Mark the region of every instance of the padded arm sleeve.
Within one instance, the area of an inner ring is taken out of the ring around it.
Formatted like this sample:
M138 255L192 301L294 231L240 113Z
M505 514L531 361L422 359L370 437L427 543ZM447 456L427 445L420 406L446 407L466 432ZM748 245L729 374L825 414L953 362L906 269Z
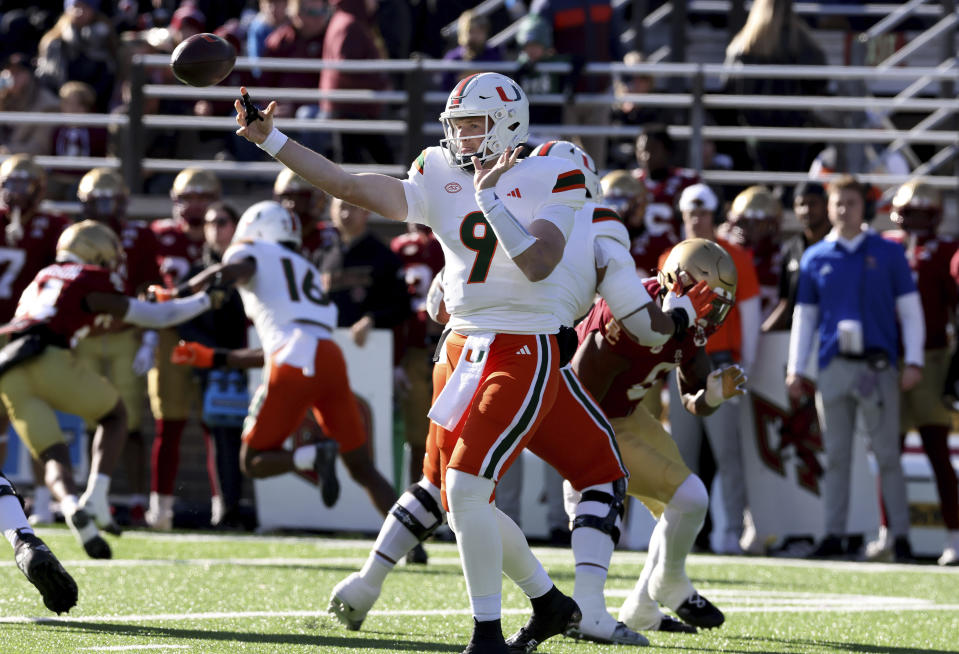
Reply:
M597 289L609 306L614 316L636 339L642 346L653 347L664 344L673 334L653 331L649 311L652 306L652 300L636 271L632 258L621 243L613 239L602 237L594 240L594 249L597 266L602 267L600 263L605 263L606 272Z
M797 303L794 309L792 325L789 342L787 365L787 374L794 374L808 377L808 363L812 350L815 333L818 321L818 309L817 305Z
M128 323L149 328L166 328L184 322L198 315L211 308L211 302L209 296L205 293L198 293L189 297L162 303L151 303L130 298L128 308L123 320Z
M901 327L904 350L904 363L923 367L924 361L925 323L919 293L910 292L896 298L896 311Z

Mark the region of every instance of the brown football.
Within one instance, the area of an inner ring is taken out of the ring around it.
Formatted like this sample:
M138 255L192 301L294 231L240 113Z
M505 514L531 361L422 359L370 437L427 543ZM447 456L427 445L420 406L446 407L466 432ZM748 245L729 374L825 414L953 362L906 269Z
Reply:
M202 87L217 84L229 75L235 64L236 52L233 46L226 40L212 33L201 33L189 37L176 47L171 56L170 64L174 74L181 82L193 86Z

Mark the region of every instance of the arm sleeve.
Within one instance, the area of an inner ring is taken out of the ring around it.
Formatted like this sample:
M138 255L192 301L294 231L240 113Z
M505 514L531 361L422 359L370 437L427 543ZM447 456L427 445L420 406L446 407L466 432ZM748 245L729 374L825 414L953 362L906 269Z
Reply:
M129 303L127 311L123 318L125 322L146 328L163 328L172 326L190 319L209 309L211 305L209 296L205 293L199 293L186 298L163 303L151 303L129 298Z
M595 239L594 248L598 267L606 267L606 272L597 289L609 307L612 314L636 339L639 344L648 347L656 347L668 341L672 334L653 331L649 310L643 310L653 301L636 272L631 256L619 242L609 238L603 237Z
M919 293L913 292L898 296L896 302L896 311L901 327L905 363L922 367L924 362L925 323Z
M758 339L761 321L760 297L753 297L736 304L740 312L741 340L741 364L748 374L751 370L754 362L758 345Z
M794 310L788 350L787 367L787 374L793 374L807 376L808 363L812 348L819 313L817 305L797 303Z

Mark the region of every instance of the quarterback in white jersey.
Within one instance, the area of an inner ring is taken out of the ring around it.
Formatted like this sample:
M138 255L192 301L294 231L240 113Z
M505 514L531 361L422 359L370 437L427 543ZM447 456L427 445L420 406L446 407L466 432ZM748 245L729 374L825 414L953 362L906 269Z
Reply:
M241 218L221 263L206 269L187 282L184 291L213 284L236 284L246 313L253 322L262 345L266 368L264 381L253 400L243 431L240 457L243 471L251 477L267 477L294 471L308 475L315 472L325 505L332 506L340 491L334 470L337 443L350 476L366 488L374 505L385 515L396 498L390 485L375 468L366 445L366 429L350 386L343 355L331 337L338 311L321 290L318 270L298 252L302 236L298 219L279 203L267 201L250 206ZM297 447L292 452L281 447L284 441L300 425L309 409L331 441ZM259 363L256 356L207 349L206 361L177 360L195 365L243 367Z
M555 401L559 383L558 308L538 283L547 278L561 260L577 211L585 200L583 172L576 166L543 158L516 163L529 129L529 103L524 92L513 80L496 72L465 76L451 92L440 118L445 136L439 146L425 150L404 181L378 174L352 174L318 154L289 139L273 126L274 101L254 120L241 100L235 101L240 134L325 192L393 220L418 222L431 226L444 250L450 299L459 316L446 344L450 380L429 414L441 428L444 459L442 503L448 507L451 526L457 537L474 619L474 631L466 652L509 652L501 628L501 572L505 569L531 599L533 614L525 629L538 643L577 624L581 616L575 601L561 593L532 554L515 524L489 502L498 480L530 439ZM504 550L506 534L520 533Z

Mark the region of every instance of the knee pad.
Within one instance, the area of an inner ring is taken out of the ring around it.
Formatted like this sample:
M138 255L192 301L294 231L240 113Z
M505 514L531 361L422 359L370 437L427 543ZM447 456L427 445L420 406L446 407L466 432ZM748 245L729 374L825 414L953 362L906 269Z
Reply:
M624 513L626 492L626 479L622 478L613 482L588 488L581 493L580 504L592 502L604 505L604 509L597 513L578 512L572 523L572 530L584 527L593 528L609 535L614 544L618 544L620 536L620 527Z
M677 489L668 503L667 508L672 509L684 514L691 514L700 513L704 515L708 509L709 499L707 490L701 479L694 474L690 474Z
M408 499L408 506L401 504L403 497L397 500L390 510L390 514L410 531L419 542L425 541L445 521L445 514L434 497L422 486L418 484L413 484L405 491L413 497ZM423 513L419 507L436 519L430 526L425 526L415 513Z
M23 497L18 493L12 482L1 473L0 474L0 497L9 496L15 497L19 502L22 509L25 509Z

